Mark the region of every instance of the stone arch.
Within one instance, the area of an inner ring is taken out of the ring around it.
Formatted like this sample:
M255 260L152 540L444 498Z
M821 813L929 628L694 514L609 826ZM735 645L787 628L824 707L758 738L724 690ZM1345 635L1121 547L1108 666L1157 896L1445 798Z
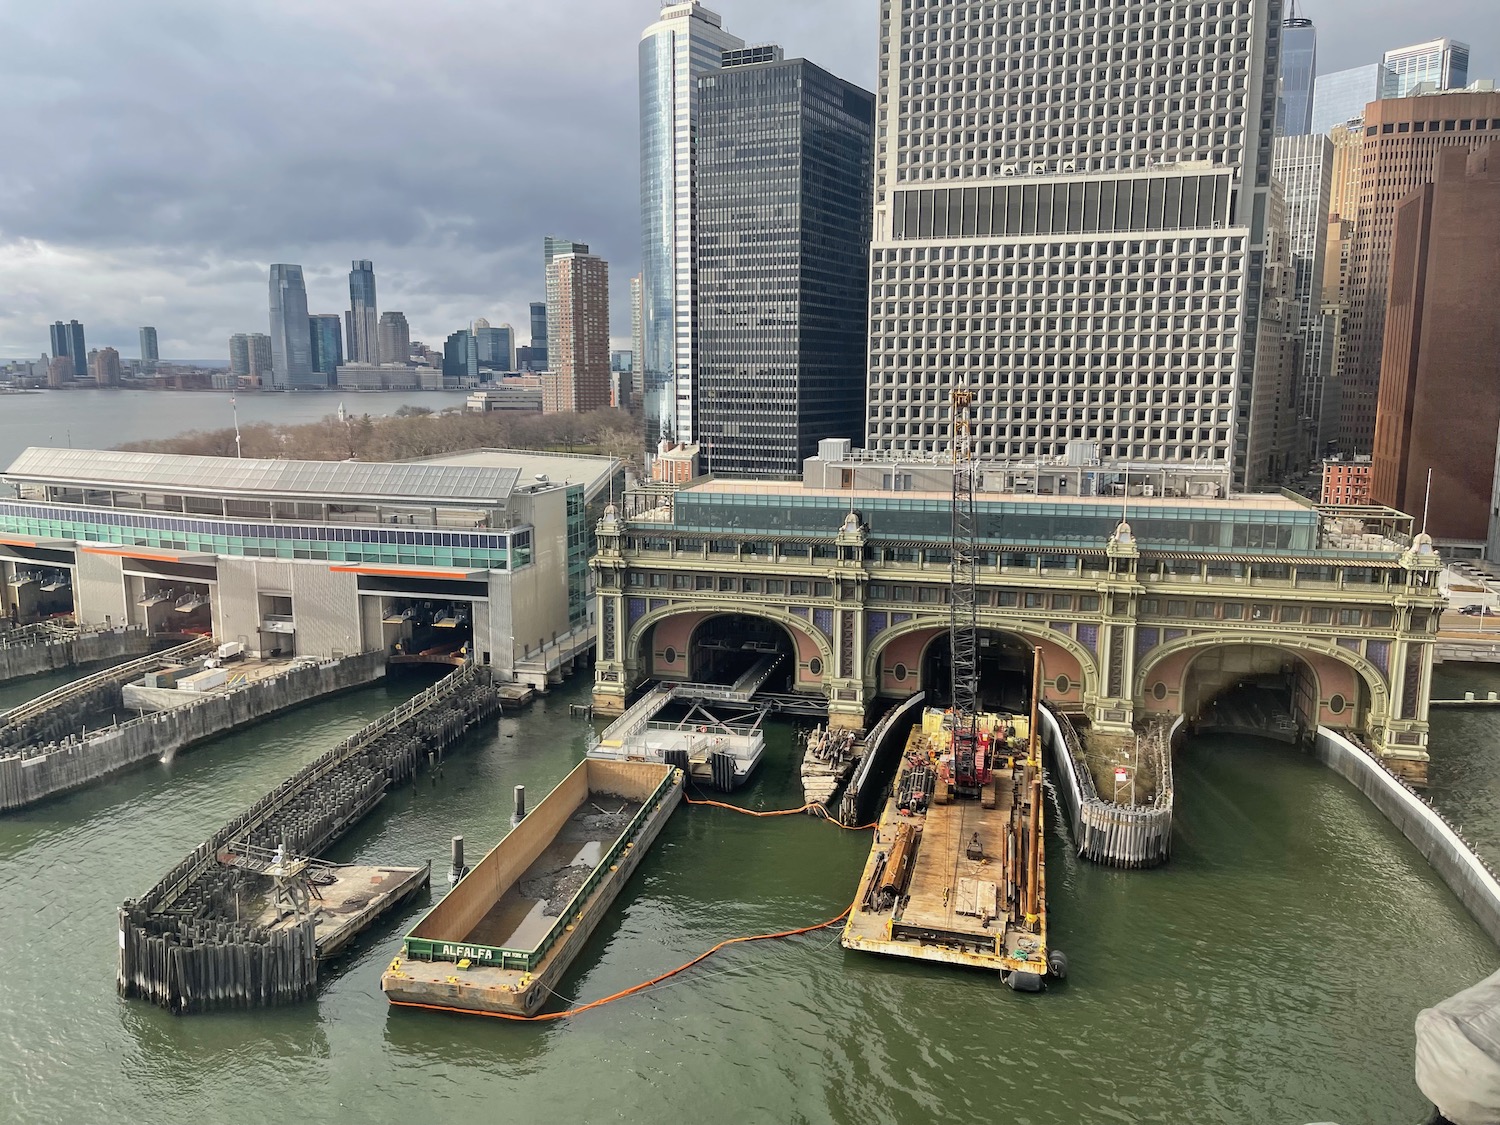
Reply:
M1096 656L1072 638L1044 627L1018 622L994 622L980 619L978 630L1014 636L1043 651L1044 678L1046 682L1045 699L1061 706L1074 708L1090 704L1099 697L1099 672ZM929 645L939 636L948 634L948 623L928 617L915 619L885 628L867 643L863 681L877 693L896 694L902 685L888 683L881 662L892 644L924 632L932 634L922 641L917 656L917 668ZM1069 689L1066 693L1058 692L1058 676L1069 676ZM1052 666L1048 667L1048 655L1053 655Z
M1318 720L1319 724L1346 728L1357 712L1360 688L1368 693L1369 709L1363 718L1371 725L1383 724L1389 712L1390 688L1382 672L1362 655L1337 644L1314 637L1261 637L1250 634L1210 637L1199 634L1160 644L1139 658L1133 688L1137 715L1156 711L1179 712L1182 705L1181 692L1197 658L1215 649L1249 647L1279 650L1308 668L1317 682Z
M832 642L801 618L773 607L760 605L714 605L701 603L678 603L647 613L627 630L624 652L636 673L651 676L662 674L655 670L650 653L641 653L642 643L655 627L678 617L686 618L681 624L681 669L677 673L667 672L667 678L685 679L688 646L701 625L712 618L724 616L739 616L761 618L784 629L791 637L799 664L792 681L798 690L825 690L827 680L834 672ZM820 662L822 672L812 673L813 659Z

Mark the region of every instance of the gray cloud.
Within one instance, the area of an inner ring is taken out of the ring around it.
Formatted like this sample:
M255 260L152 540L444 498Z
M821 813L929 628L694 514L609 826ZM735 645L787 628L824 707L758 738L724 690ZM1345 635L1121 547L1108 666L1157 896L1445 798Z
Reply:
M37 355L47 348L46 325L56 318L84 320L92 344L112 344L133 357L139 323L158 325L165 357L210 358L223 354L229 333L265 329L265 266L273 260L303 263L315 312L345 307L349 259L375 259L382 308L405 310L417 336L433 342L477 315L523 326L528 301L541 298L540 239L548 232L585 240L612 264L615 337L628 336L628 281L639 261L636 60L640 30L656 16L655 0L426 0L260 0L252 5L180 0L53 0L0 5L0 36L7 53L0 140L0 355ZM1491 0L1301 0L1298 7L1321 27L1320 70L1358 66L1389 46L1449 33L1474 44L1476 76L1493 73L1500 8ZM775 41L855 82L874 83L876 0L718 0L727 27L753 42Z

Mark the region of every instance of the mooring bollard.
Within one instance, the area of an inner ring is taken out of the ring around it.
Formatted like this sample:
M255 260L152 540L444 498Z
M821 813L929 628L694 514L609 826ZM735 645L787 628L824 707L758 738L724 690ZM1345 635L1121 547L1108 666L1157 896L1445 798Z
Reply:
M514 808L512 820L512 827L518 824L526 816L525 786L517 785L514 789Z
M460 835L454 835L451 841L451 853L450 884L455 884L460 881L467 872L464 862L464 837Z

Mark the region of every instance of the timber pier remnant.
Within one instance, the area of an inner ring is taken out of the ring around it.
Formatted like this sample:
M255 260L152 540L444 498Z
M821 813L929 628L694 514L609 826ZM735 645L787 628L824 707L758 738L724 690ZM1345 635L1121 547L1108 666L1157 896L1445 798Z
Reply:
M488 668L469 664L352 736L286 781L216 832L140 898L125 902L119 910L120 944L118 987L123 996L145 999L180 1014L235 1007L254 1008L298 1001L313 995L320 965L343 949L361 929L429 883L429 867L339 867L314 859L369 813L393 787L411 781L422 767L499 709L499 697Z

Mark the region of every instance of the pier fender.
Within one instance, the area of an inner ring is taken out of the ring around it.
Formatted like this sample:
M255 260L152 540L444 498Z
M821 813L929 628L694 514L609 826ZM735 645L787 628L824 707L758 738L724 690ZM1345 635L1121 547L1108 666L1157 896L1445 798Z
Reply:
M1043 975L1037 973L1019 970L1001 973L1002 982L1014 991L1034 993L1042 991L1044 987Z
M1068 960L1066 955L1063 951L1055 949L1049 952L1047 959L1048 976L1054 980L1061 981L1067 979L1068 969Z

